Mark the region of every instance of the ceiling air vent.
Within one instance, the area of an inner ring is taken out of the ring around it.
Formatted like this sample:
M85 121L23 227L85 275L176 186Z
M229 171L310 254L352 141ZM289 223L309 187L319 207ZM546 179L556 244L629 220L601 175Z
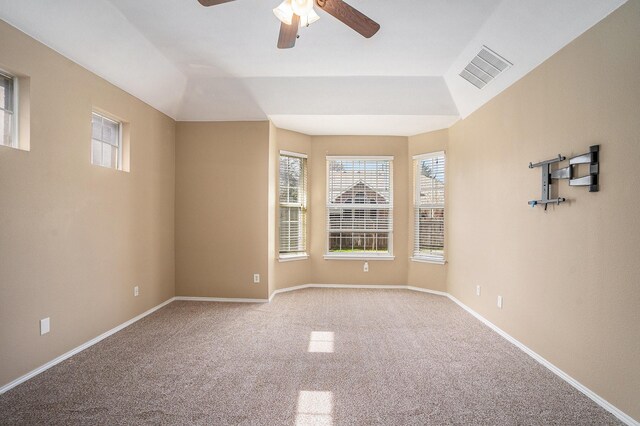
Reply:
M511 63L485 46L483 46L481 50L459 75L478 88L482 89L496 77L511 66Z

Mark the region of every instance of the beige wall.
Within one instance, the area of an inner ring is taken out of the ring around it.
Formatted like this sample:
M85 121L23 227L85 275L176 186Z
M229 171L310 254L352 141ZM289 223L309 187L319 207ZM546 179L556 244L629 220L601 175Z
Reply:
M0 20L0 68L30 77L30 152L0 146L0 386L174 296L174 182L175 128L172 120L6 24ZM91 108L106 110L130 123L130 172L116 171L90 165ZM39 319L51 317L51 333L39 336ZM134 285L140 286L141 296L133 298Z
M409 137L408 142L408 178L407 183L409 190L407 199L408 217L408 256L413 255L414 229L413 225L415 216L414 208L415 174L413 157L422 154L442 151L446 152L449 138L448 129ZM438 291L446 292L447 265L414 261L408 261L407 272L407 285ZM448 186L445 186L445 260L448 249ZM449 176L449 169L445 166L446 180Z
M640 421L640 246L640 121L637 108L640 103L640 1L632 0L473 115L451 128L448 154L450 207L448 289L453 295L611 403ZM559 185L560 194L571 201L545 210L527 206L527 200L540 198L540 169L530 170L527 163L549 159L560 153L569 156L583 153L593 144L601 144L601 192L590 194L586 188L568 187L565 181ZM496 295L504 295L504 310L496 309ZM475 285L482 285L482 297L475 297Z
M269 267L269 230L269 122L178 122L176 130L176 296L188 296L266 299L268 295ZM253 284L253 273L261 274L261 283Z
M282 262L278 260L278 246L279 242L278 238L279 230L278 226L279 210L275 202L272 209L273 213L272 221L274 233L274 238L272 242L272 247L274 251L274 257L271 261L274 272L273 279L273 287L269 289L271 295L274 290L302 285L311 283L311 261L308 259ZM271 164L274 168L273 180L271 180L275 188L275 193L277 196L277 184L279 181L279 153L281 150L310 155L311 149L311 137L303 134L286 130L278 129L272 125L272 143L275 155ZM307 242L309 251L311 236L309 231L312 219L310 210L308 210L307 221ZM308 191L310 196L312 178L308 172ZM276 195L275 200L279 199Z
M265 122L253 123L193 123L181 122L177 124L176 173L176 295L183 296L254 298L265 298L276 290L310 283L407 285L409 242L408 213L412 192L406 181L411 178L407 137L313 137L277 128ZM324 260L325 247L326 155L394 155L394 261L370 261L370 273L363 273L363 261ZM278 158L281 150L308 154L309 181L308 242L309 259L284 262L278 260L278 210L277 206ZM411 285L438 290L444 290L444 266L420 264L413 269ZM417 137L413 145L416 150L438 146L440 138ZM253 272L262 274L262 284L252 284ZM232 173L242 178L233 181L228 178Z
M311 223L311 279L313 283L326 284L365 284L388 285L406 285L407 279L408 246L407 242L408 234L407 211L408 197L411 193L407 187L408 165L408 156L407 137L372 137L333 136L329 137L311 137L311 155L309 160L311 208L311 215L313 219ZM393 212L393 252L395 259L391 261L375 260L369 262L369 273L362 272L364 261L336 260L327 260L323 258L326 248L326 159L327 155L382 156L394 156L393 167L393 195L394 199Z

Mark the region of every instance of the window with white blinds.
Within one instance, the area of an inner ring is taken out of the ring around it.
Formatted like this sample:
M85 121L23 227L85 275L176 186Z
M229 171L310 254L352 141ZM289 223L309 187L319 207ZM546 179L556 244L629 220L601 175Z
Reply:
M438 152L414 157L415 192L414 197L414 259L438 262L444 262L445 218L445 152Z
M327 231L327 255L338 257L342 256L346 257L359 256L370 258L377 256L388 256L392 254L392 234L393 230L392 209L393 205L392 182L392 157L327 157Z
M110 119L94 112L92 115L92 130L91 153L91 163L99 166L116 169L121 169L122 159L122 148L121 144L122 136L122 132L121 123Z
M17 147L17 136L16 89L16 79L7 74L0 72L0 145L12 147Z
M306 235L307 201L307 157L301 154L281 152L279 166L279 253L281 258L306 255L307 246Z

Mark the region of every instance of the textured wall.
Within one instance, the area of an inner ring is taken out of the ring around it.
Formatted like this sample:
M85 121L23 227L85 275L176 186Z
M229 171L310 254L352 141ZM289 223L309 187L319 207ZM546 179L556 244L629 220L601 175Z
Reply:
M0 68L30 77L30 152L0 146L0 386L174 296L174 188L175 126L174 121L6 24L0 20ZM91 116L92 107L107 111L130 123L130 173L90 165ZM39 319L51 317L51 333L39 336ZM133 298L134 285L140 286L141 296Z
M178 122L176 131L176 294L183 296L244 298L266 299L268 294L268 235L269 217L268 213L269 191L269 122ZM253 284L253 273L261 274L261 283Z
M640 264L638 260L640 244L640 121L637 110L640 100L640 1L630 1L484 107L449 130L449 244L448 289L450 293L619 408L640 420ZM530 170L527 163L549 159L560 153L569 156L583 153L593 144L601 144L601 193L590 193L584 188L569 188L565 181L559 185L560 194L571 201L545 210L527 207L527 200L540 198L540 169ZM504 295L504 310L496 309L496 295ZM475 285L483 285L482 297L475 297Z

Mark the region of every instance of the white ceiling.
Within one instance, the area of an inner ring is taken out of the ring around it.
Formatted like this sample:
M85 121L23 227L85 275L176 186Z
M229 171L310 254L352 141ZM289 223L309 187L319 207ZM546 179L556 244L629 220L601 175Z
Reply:
M445 128L476 110L625 2L627 0L347 0L350 4L381 24L380 32L368 40L320 10L321 20L302 30L295 49L277 50L279 23L270 10L281 0L240 0L205 9L195 0L0 0L1 18L83 66L176 119L197 121L256 120L271 119L276 126L311 134L371 134L410 135ZM457 75L484 44L515 64L482 90L478 90Z

